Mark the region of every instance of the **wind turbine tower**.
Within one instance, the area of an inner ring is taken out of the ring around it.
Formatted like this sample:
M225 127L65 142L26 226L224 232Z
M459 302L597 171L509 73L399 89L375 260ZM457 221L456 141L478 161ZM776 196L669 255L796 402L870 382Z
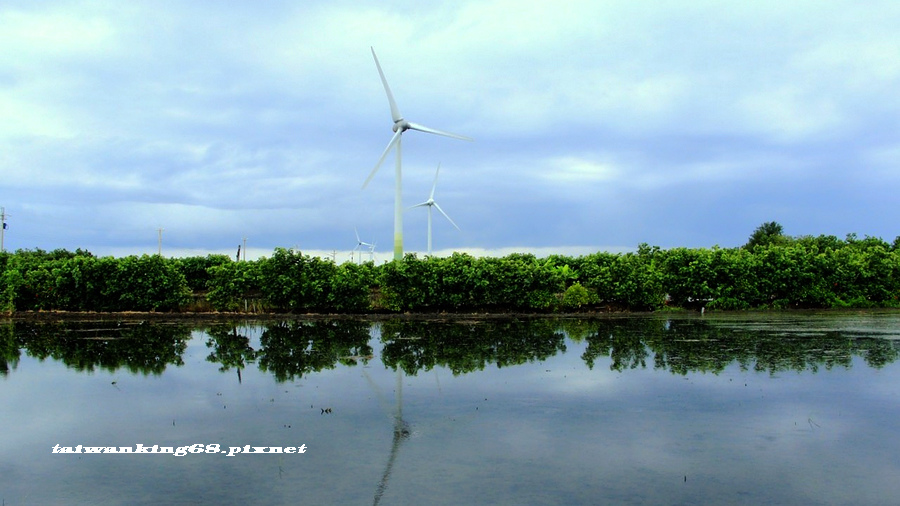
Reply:
M473 139L468 137L430 128L419 124L407 121L400 112L395 101L381 67L374 48L370 48L379 74L389 102L393 123L392 129L394 133L390 141L364 183L363 188L367 186L391 150L396 147L395 162L395 190L394 223L394 260L402 260L403 252L402 216L403 212L402 200L401 139L403 133L408 130L414 130L463 140L472 141Z

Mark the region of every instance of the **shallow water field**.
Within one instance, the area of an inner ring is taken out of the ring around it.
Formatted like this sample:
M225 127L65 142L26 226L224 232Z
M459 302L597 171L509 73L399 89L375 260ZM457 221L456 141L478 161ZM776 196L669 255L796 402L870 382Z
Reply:
M194 325L129 322L5 323L0 325L0 494L3 504L453 504L891 504L900 496L900 365L900 313L770 313L740 315L686 314L576 320L556 319L437 322L291 321Z

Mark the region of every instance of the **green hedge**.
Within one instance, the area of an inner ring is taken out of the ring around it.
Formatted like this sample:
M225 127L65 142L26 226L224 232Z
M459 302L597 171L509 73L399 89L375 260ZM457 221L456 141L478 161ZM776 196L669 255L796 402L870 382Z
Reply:
M545 312L605 308L629 310L657 310L666 307L723 309L782 308L900 307L900 240L890 244L880 239L850 235L843 241L832 236L788 238L735 248L676 248L665 250L643 244L634 252L619 254L601 252L577 257L555 255L541 259L529 254L515 254L500 258L477 258L460 252L444 258L408 255L401 260L380 265L347 263L341 264L278 247L270 258L238 263L223 255L169 260L158 256L95 257L88 252L25 250L0 254L0 306L5 312L52 310L83 311L175 311L186 306L192 292L204 294L211 307L219 311L254 311L306 313L425 312L456 311Z

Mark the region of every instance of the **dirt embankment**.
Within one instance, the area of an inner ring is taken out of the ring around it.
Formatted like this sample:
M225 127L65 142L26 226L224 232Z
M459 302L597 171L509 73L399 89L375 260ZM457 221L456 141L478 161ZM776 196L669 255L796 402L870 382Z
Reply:
M564 318L601 318L613 316L642 315L650 314L624 311L608 307L572 313L477 312L377 313L352 314L308 313L256 313L234 312L78 312L56 311L34 311L16 312L4 315L6 319L16 321L149 321L161 323L168 322L226 322L239 320L247 321L296 320L356 320L373 321L396 320L433 321L452 321L508 319Z

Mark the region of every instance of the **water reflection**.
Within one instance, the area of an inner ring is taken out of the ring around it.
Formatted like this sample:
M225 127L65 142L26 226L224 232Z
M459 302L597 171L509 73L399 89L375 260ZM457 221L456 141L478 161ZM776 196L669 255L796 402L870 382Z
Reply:
M402 408L402 391L403 381L400 369L397 370L396 397L396 412L394 419L392 441L390 452L384 472L380 481L376 489L373 504L377 506L381 501L387 488L388 483L399 451L400 445L410 437L411 432L409 424L403 419Z
M256 353L260 370L272 373L277 381L282 382L299 378L306 374L336 367L339 363L348 366L355 366L359 361L366 363L373 352L370 344L369 323L358 321L286 321L267 325L260 338L261 348Z
M653 367L682 375L695 372L720 373L733 362L739 364L742 370L767 371L773 374L780 371L807 371L816 372L819 368L850 367L853 356L859 356L872 368L879 368L898 359L897 341L870 337L856 337L839 331L811 332L798 329L788 333L784 329L748 330L727 322L710 322L695 319L673 320L634 320L597 322L598 329L584 338L589 345L582 358L590 369L599 357L608 357L612 359L611 369L618 371L647 367L648 358L652 355Z
M18 348L24 349L28 355L43 360L51 358L79 371L92 371L97 368L113 371L124 368L133 373L160 375L170 365L183 365L183 357L187 341L191 338L189 326L175 324L154 324L142 322L99 322L81 323L63 322L45 323L17 322L4 326L0 334L4 335L3 362L14 362L18 357Z
M17 367L20 355L20 347L18 341L15 336L14 330L12 325L5 325L0 328L0 375L7 376L12 368L12 371Z
M821 368L849 367L856 356L873 368L879 368L898 360L898 341L837 330L812 331L802 328L751 329L739 322L681 318L621 318L597 320L561 320L551 319L453 322L387 321L376 326L382 345L379 357L385 366L411 376L443 366L457 376L495 366L501 368L543 360L566 351L566 339L587 344L581 357L588 369L593 369L598 360L609 358L614 371L651 367L681 375L692 373L719 373L735 362L743 370L775 372L784 371L817 371ZM78 370L90 371L97 367L112 371L121 368L144 374L161 374L168 365L179 365L192 329L185 325L117 322L71 323L17 323L0 326L0 374L7 375L16 368L21 350L38 359L52 358ZM361 321L282 321L263 324L258 346L254 348L244 325L220 324L205 327L210 352L206 360L220 365L219 371L236 370L239 382L242 370L253 364L282 383L325 369L369 363L375 353L371 345L372 323Z
M437 366L446 367L456 375L482 370L487 366L507 367L537 360L543 360L566 350L565 335L560 329L558 323L550 320L512 320L497 322L440 323L399 321L383 323L381 329L381 338L383 343L382 360L387 367L402 369L407 375L415 375L420 371L428 371Z
M242 383L241 371L247 364L255 361L257 353L250 344L250 337L245 334L239 334L239 325L218 325L207 329L208 340L205 345L212 350L207 358L208 362L220 364L219 371L224 372L234 368L237 374L238 382Z
M283 504L293 502L361 504L439 504L588 504L605 503L686 504L766 503L789 504L887 504L898 494L896 420L900 415L897 389L900 316L780 319L771 315L709 318L657 315L652 317L441 322L387 321L375 324L350 320L216 323L202 327L130 323L0 323L0 425L16 429L0 434L0 491L6 504L72 502L91 504L148 504L177 502ZM305 455L221 457L207 454L160 458L95 455L66 458L48 452L54 444L83 444L127 446L137 444L310 445Z

